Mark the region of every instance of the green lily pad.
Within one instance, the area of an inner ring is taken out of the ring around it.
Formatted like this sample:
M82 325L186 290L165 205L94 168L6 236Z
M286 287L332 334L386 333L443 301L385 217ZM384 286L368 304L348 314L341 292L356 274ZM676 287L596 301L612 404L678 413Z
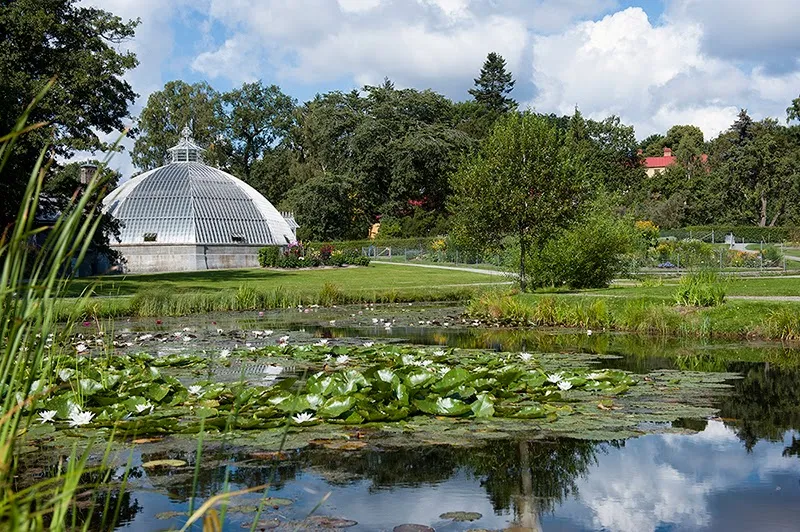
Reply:
M186 466L187 462L182 460L176 459L162 459L160 460L154 460L142 463L142 467L147 468L175 467L179 467Z
M458 522L469 522L478 520L482 518L482 514L475 512L455 511L457 512L447 512L440 515L440 519L447 519L452 520Z

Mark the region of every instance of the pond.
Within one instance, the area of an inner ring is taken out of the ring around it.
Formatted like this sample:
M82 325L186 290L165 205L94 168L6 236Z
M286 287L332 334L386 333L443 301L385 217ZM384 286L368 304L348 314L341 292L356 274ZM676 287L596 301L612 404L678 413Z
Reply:
M120 466L111 485L114 501L120 504L118 530L179 530L189 511L214 494L271 484L265 503L262 492L238 495L231 500L224 517L226 530L248 529L257 520L256 530L440 530L604 530L627 531L686 530L798 530L800 511L800 351L774 343L708 343L640 337L592 331L524 331L480 328L460 320L459 308L394 306L317 309L256 315L231 315L118 322L113 329L138 336L153 335L150 345L129 347L161 355L181 351L204 352L225 348L258 349L284 334L300 344L326 339L337 345L360 345L366 341L437 346L505 352L533 352L566 359L629 372L645 380L661 371L724 376L725 391L710 398L715 414L644 423L620 431L621 438L588 439L506 431L438 440L430 434L406 442L402 434L362 442L355 438L342 444L327 439L281 451L240 440L208 439L195 476L197 439L172 437L144 439L133 450L125 494L114 491L128 468ZM172 331L191 330L192 342L175 341ZM178 465L163 467L150 465L166 458ZM271 328L270 336L248 334Z

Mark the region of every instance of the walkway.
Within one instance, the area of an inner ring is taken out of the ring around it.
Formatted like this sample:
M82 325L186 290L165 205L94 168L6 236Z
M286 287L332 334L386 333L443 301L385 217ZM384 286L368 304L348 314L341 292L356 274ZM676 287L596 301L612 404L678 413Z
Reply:
M416 267L468 272L494 276L499 276L506 277L512 275L503 271L492 270L473 268L453 266L436 265L401 262L392 262L377 260L372 260L369 264L378 264L400 266Z

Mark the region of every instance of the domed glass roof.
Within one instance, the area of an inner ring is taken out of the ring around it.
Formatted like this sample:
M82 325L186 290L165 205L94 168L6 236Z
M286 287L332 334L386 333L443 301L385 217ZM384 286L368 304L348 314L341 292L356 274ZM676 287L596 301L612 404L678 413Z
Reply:
M120 245L150 242L173 244L220 244L283 245L296 239L288 223L269 201L253 188L232 175L202 163L201 149L191 141L185 128L181 143L170 150L172 163L144 173L124 183L108 195L104 201L104 209L122 222Z

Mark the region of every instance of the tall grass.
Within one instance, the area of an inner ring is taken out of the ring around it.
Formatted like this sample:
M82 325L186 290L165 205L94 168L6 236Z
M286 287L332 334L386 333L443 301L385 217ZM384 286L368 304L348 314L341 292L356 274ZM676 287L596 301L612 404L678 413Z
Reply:
M675 299L677 304L686 306L707 307L712 307L724 303L726 295L725 289L717 273L712 270L702 270L697 272L693 272L683 276L680 280L678 289L675 294Z
M82 261L100 221L89 202L105 184L105 172L98 172L49 230L43 246L33 254L30 243L42 230L35 227L34 220L49 164L45 159L46 150L42 150L29 178L15 223L0 236L0 259L2 266L0 277L0 397L3 406L0 421L0 527L6 530L62 530L67 527L75 494L81 484L88 452L78 453L76 449L57 477L24 489L17 489L18 463L14 454L22 439L39 403L56 381L53 360L47 352L47 340L51 335L68 334L71 324L57 328L57 298L64 293L72 265ZM51 80L18 121L11 133L0 138L0 170L5 167L19 136L43 124L26 125L30 112L52 86ZM85 298L79 298L78 302L85 305Z

